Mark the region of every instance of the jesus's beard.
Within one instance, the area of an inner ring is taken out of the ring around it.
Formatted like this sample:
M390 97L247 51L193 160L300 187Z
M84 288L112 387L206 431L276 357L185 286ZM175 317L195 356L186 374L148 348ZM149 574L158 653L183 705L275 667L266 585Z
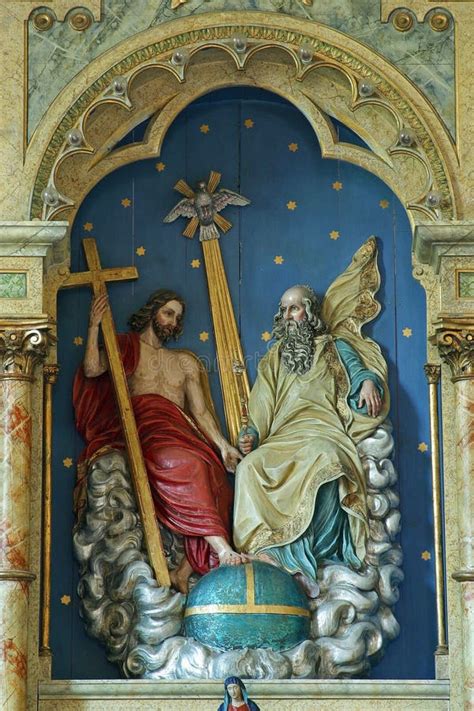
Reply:
M164 327L155 321L153 321L152 324L154 333L162 344L166 343L171 339L177 340L178 335L178 331L177 327L167 326Z
M273 331L272 336L280 342L280 350L281 360L288 373L301 375L307 373L310 369L313 363L314 351L314 338L316 334L315 326L306 319L298 322L294 321L285 321L281 316L277 315L274 320Z

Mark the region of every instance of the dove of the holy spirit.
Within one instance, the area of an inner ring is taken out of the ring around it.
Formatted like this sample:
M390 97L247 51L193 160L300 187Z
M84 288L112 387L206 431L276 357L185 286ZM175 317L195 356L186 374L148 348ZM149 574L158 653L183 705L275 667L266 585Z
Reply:
M250 200L235 192L227 189L216 190L220 182L221 174L212 170L207 181L202 180L197 183L195 191L182 179L177 182L174 188L186 197L179 201L164 219L164 223L171 223L179 217L184 217L190 220L182 234L189 238L193 238L199 225L200 228L200 242L219 238L218 226L225 233L232 227L232 223L219 214L229 204L241 206L249 205Z

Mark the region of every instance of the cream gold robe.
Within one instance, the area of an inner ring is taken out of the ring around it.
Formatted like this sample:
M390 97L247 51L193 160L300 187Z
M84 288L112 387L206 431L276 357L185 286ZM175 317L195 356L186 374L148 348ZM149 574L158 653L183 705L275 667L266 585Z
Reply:
M273 346L259 364L257 379L250 396L249 409L251 424L259 434L259 447L245 457L237 468L234 513L234 540L237 550L252 553L293 542L305 532L313 517L317 492L322 484L338 479L341 507L348 513L354 547L360 560L364 560L367 523L365 475L355 445L371 433L385 419L388 409L388 391L385 381L385 363L376 344L344 329L344 337L359 353L366 367L376 373L384 384L385 399L381 414L376 418L352 412L347 402L350 382L331 335L316 337L313 365L305 375L288 374L280 362L277 343Z

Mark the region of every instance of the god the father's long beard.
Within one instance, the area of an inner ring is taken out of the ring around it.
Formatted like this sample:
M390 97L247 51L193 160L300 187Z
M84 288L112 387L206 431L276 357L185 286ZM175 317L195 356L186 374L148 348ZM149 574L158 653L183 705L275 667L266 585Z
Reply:
M280 343L280 353L281 361L288 373L294 373L300 375L307 373L310 369L313 363L314 351L314 338L316 334L316 328L306 319L300 322L290 321L286 321L280 317L276 316L274 320L272 336Z

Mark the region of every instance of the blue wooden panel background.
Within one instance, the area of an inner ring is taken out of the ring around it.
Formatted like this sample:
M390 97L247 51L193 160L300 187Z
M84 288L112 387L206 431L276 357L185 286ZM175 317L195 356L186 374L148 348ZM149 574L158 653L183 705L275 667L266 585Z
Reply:
M436 644L434 578L430 470L430 451L419 451L418 445L429 442L427 389L423 373L425 358L425 304L423 290L411 275L411 233L404 209L391 191L375 176L347 163L322 159L316 137L303 115L287 102L264 92L246 89L218 92L191 105L171 126L160 157L127 166L104 179L89 195L80 209L72 231L72 271L85 269L80 239L91 235L97 240L103 266L137 265L140 275L139 282L109 286L110 299L118 328L124 331L128 317L156 287L171 287L182 293L188 304L184 334L179 344L198 353L208 365L214 399L222 419L222 406L215 357L215 350L200 243L181 237L184 221L164 226L163 218L180 197L171 187L184 176L191 184L214 169L223 173L222 185L250 197L252 206L226 209L225 215L235 227L220 240L236 314L252 381L258 360L269 346L261 335L270 330L280 294L293 283L310 283L321 296L334 277L346 267L357 248L370 234L378 237L383 284L379 296L383 306L382 314L366 331L381 344L389 363L392 408L403 520L402 540L406 578L396 612L402 631L371 675L375 678L434 678L433 652ZM55 385L52 614L53 678L118 678L118 670L106 661L104 650L86 635L79 614L79 602L75 591L78 577L72 550L72 497L76 461L83 446L73 424L71 389L73 375L83 356L90 300L89 289L83 288L59 293L59 382ZM341 140L364 144L344 126L336 126ZM143 125L123 142L138 140L143 134ZM193 269L192 260L200 260L201 266Z

